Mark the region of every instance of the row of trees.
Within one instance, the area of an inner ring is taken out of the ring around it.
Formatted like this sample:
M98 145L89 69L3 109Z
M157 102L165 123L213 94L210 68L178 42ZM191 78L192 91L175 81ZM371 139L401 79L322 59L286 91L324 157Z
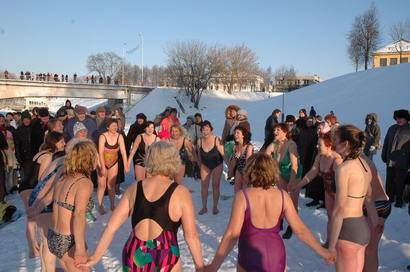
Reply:
M290 75L297 76L295 71L292 66L290 68L283 66L273 73L271 67L264 69L259 68L256 55L250 48L245 45L241 45L232 47L224 47L216 45L210 46L200 41L188 41L184 42L176 42L167 46L166 53L168 57L167 66L159 66L145 67L142 79L141 67L124 62L123 59L112 52L101 53L89 56L87 62L87 67L90 73L96 73L105 79L108 76L126 84L141 84L155 86L172 86L181 87L194 105L194 107L198 107L202 92L212 84L222 85L227 92L232 93L234 89L241 89L254 83L257 77L262 78L264 87L270 89L277 80L285 80L290 78Z
M347 37L348 43L347 53L350 60L355 67L357 72L360 66L363 66L366 71L370 62L372 53L378 49L381 39L381 34L379 20L377 10L373 3L370 8L362 14L358 16L356 16ZM410 38L410 19L405 20L407 21L397 23L391 26L388 34L392 42L394 42ZM400 60L403 49L402 43L398 43L395 49L400 55Z

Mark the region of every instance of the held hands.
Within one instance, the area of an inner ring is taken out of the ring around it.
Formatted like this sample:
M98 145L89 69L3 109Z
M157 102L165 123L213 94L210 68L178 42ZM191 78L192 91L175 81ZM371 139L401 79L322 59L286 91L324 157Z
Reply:
M78 267L78 268L86 271L97 264L98 263L98 259L97 259L93 256L91 256L84 260L81 260L81 262L75 262L76 267Z
M323 253L320 254L321 256L325 261L328 265L332 265L335 264L337 255L336 256L336 252L335 248L330 248L328 249L323 249Z

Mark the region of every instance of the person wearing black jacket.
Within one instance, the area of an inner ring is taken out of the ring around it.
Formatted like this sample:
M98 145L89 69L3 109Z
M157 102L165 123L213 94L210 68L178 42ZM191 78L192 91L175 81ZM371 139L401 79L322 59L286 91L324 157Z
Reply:
M274 126L279 123L278 117L279 118L281 114L281 112L279 109L275 109L272 113L267 119L265 124L264 133L265 134L264 143L262 149L265 149L267 146L268 145L273 142L274 138Z
M138 135L144 132L145 127L147 119L146 115L142 113L138 113L136 116L136 121L131 125L125 140L126 144L126 150L130 151L129 150L131 149L131 145L133 144L135 140Z
M382 151L382 159L386 164L387 168L386 175L386 192L391 202L395 202L395 207L403 207L403 194L405 182L410 165L410 115L408 110L401 109L394 112L394 118L397 122L389 128L384 140L384 143Z
M32 152L35 154L39 152L39 149L41 145L44 141L45 134L47 130L48 129L47 124L50 118L48 109L46 108L39 108L38 113L39 114L39 118L32 121L31 141L32 145Z
M6 157L0 154L1 155L0 158L0 203L2 203L5 201L6 189L5 178L6 180L6 175L5 171L6 163L3 158ZM0 133L0 152L4 153L3 152L8 149L8 145L5 137L3 133Z
M377 151L380 147L380 128L378 124L377 123L377 114L375 113L369 113L366 117L365 122L366 126L365 131L366 143L364 149L364 154L371 160L373 160L373 156L377 153Z
M31 132L32 128L31 123L31 117L29 111L22 112L22 125L16 130L15 137L15 152L17 160L21 166L23 171L23 177L27 176L32 166L32 160L35 154L32 150Z

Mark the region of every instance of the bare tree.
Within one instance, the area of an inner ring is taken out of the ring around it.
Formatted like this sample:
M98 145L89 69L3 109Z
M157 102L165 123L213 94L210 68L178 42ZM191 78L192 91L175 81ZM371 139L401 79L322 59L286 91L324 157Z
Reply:
M168 47L166 52L168 56L168 70L170 74L176 81L178 86L182 87L190 98L195 108L198 108L200 100L203 90L205 90L212 79L221 72L223 65L222 50L216 46L208 47L205 43L198 41L190 41L188 42L178 42L173 44Z
M284 65L283 65L274 71L274 77L275 83L274 81L275 87L275 91L277 91L281 92L294 90L296 86L296 71L292 65L288 67Z
M227 87L228 93L232 93L235 85L237 85L240 91L245 84L254 82L258 69L257 58L255 53L249 48L245 45L241 45L230 48L226 48L224 51L225 62L223 73L219 76L222 83Z
M400 55L399 59L399 63L403 62L402 61L402 54L405 48L404 49L404 44L403 40L407 40L410 39L410 18L405 21L396 23L397 24L392 25L389 31L389 35L392 41L396 43L394 45L396 52Z
M379 25L376 8L373 3L370 8L366 12L359 16L355 17L354 24L353 22L352 28L348 36L349 42L349 47L348 52L353 49L354 53L353 59L354 63L361 60L363 62L365 70L367 70L370 61L371 55L377 48L380 41L380 36ZM357 55L360 51L361 57L357 57ZM349 58L351 58L349 53Z
M355 69L357 73L359 66L363 60L363 55L360 36L358 32L353 30L349 33L348 37L349 45L347 50L350 61L355 65Z
M117 75L117 73L121 67L121 66L123 59L113 52L106 52L102 53L99 53L94 55L90 55L87 60L87 68L90 72L94 72L99 73L97 74L105 79L108 77L106 76L108 76L112 78Z

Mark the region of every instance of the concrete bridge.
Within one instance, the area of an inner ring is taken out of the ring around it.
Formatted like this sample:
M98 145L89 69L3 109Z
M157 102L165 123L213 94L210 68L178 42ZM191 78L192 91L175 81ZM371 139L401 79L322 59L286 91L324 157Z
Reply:
M4 99L34 97L56 97L79 98L84 98L107 99L115 103L122 103L126 108L132 104L132 94L146 95L155 88L153 87L118 85L94 84L71 83L44 81L14 80L13 79L0 79L0 100Z

